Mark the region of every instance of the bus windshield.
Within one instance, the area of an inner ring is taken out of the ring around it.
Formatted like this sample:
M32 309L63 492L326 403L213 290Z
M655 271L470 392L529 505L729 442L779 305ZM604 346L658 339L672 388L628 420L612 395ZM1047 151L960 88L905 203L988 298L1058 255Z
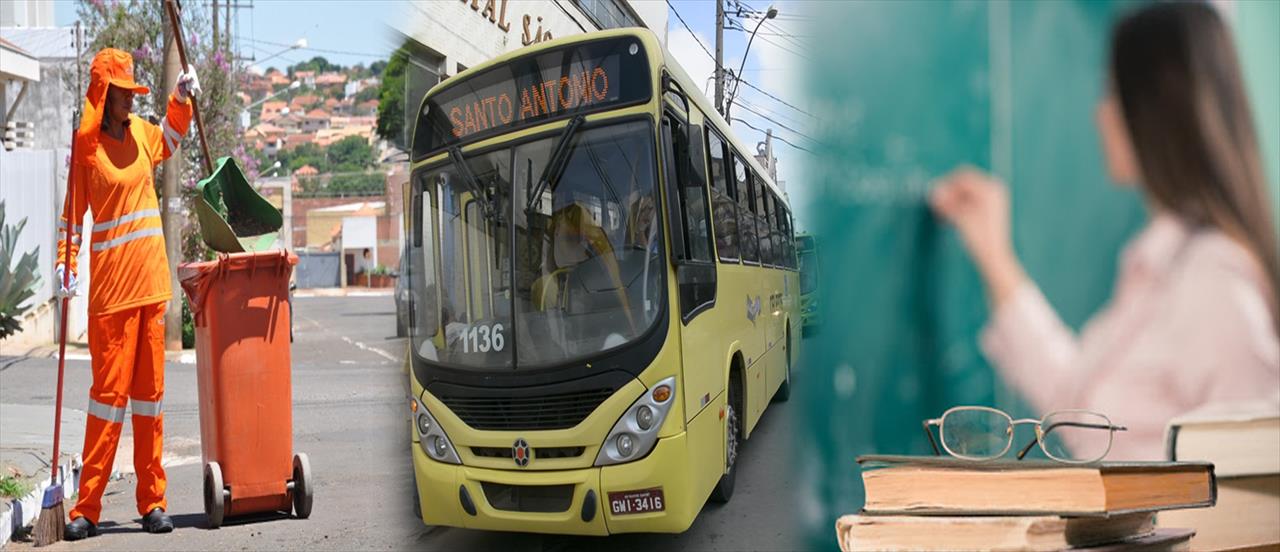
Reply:
M457 150L443 163L414 173L410 288L414 298L413 352L422 360L468 370L495 370L547 366L583 359L625 344L642 335L659 317L664 295L663 241L657 211L653 128L647 120L635 120L564 133L567 147L562 166L544 187L538 185L560 136L549 136L463 157Z
M818 270L817 251L813 244L811 237L809 240L800 242L802 248L799 252L798 261L798 266L800 274L800 294L806 295L815 291L817 286L817 274Z

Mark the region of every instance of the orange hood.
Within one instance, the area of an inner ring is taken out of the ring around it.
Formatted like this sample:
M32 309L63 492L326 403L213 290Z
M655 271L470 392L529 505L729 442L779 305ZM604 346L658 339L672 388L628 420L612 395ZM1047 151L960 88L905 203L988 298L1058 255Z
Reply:
M150 93L150 89L134 81L133 58L129 53L113 48L105 48L95 55L91 65L91 73L80 123L77 133L77 139L83 156L90 156L96 149L97 141L103 120L108 89L111 85L132 90L136 93L145 94Z

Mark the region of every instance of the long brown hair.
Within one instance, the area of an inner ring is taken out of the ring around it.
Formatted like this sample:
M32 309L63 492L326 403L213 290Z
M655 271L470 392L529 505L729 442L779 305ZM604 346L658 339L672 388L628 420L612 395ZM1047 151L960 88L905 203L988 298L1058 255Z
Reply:
M1123 114L1142 174L1142 186L1152 202L1194 225L1216 228L1241 243L1257 258L1268 283L1268 304L1274 324L1280 331L1280 261L1270 198L1266 189L1257 137L1231 33L1214 7L1201 2L1167 2L1144 7L1122 19L1113 29L1110 62L1112 87L1121 103Z

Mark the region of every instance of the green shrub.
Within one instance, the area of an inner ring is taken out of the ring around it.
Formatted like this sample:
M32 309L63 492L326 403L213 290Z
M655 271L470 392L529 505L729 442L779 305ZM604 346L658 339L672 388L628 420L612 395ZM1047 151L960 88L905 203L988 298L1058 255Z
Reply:
M0 338L7 338L22 329L18 319L32 306L24 303L34 295L34 289L40 280L37 271L39 247L22 255L14 265L13 261L18 237L27 222L25 217L14 226L6 225L5 220L6 211L4 202L0 200Z

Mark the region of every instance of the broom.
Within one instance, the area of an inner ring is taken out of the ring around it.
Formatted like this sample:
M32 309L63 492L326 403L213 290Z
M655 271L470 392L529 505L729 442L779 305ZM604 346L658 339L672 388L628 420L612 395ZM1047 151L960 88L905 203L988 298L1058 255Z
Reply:
M59 462L60 432L68 316L69 296L64 295L61 299L59 359L56 394L55 419L53 435L53 450L50 486L46 488L43 496L41 513L33 529L34 545L39 547L63 540L65 527L65 513L63 503L64 492L62 486L63 476ZM75 212L73 208L76 164L76 134L73 130L71 150L71 162L68 174L67 196L64 209L66 219L63 273L61 285L64 289L68 286L72 269L70 252L72 243L72 228L78 221L70 220Z

